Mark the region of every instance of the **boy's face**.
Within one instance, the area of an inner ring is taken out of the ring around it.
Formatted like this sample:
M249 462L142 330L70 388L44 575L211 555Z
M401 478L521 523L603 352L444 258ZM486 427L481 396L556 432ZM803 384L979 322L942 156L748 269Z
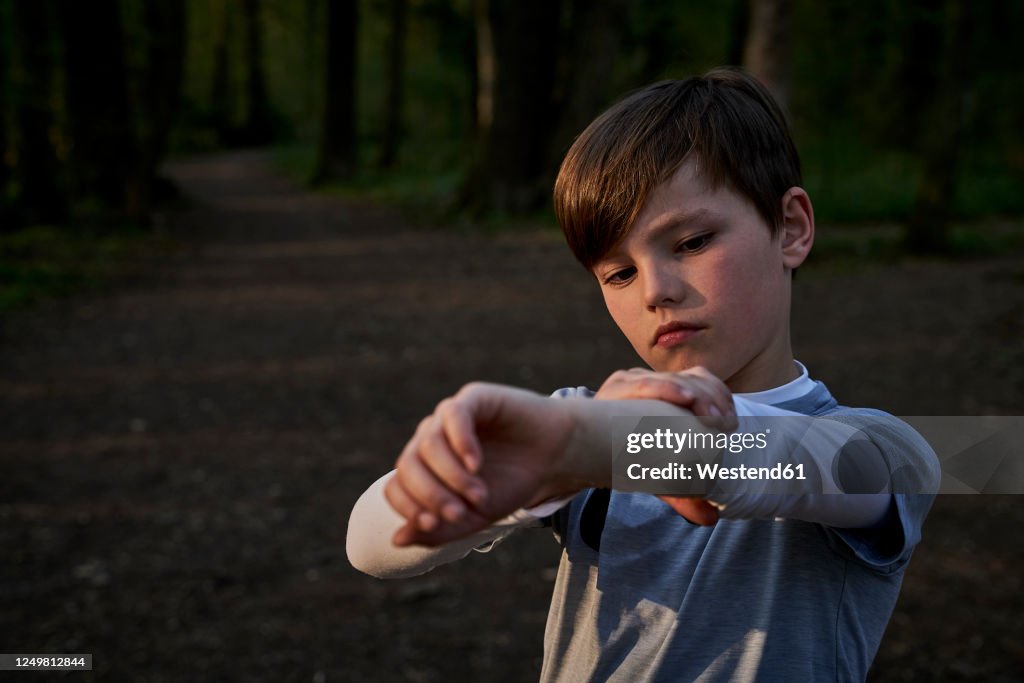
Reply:
M786 258L780 236L773 239L768 226L748 199L726 187L710 191L696 174L694 162L688 162L649 196L625 240L593 267L611 316L642 358L656 371L679 371L700 365L707 368L737 392L759 391L785 383L797 376L790 346L789 330L791 258Z

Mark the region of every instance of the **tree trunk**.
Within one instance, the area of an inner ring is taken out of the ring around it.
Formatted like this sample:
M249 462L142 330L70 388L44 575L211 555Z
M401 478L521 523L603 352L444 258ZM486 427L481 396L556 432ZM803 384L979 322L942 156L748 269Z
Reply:
M946 0L943 27L944 40L939 60L939 74L928 100L926 125L922 126L921 152L924 172L918 189L914 208L906 226L904 238L906 249L918 253L941 253L950 251L950 224L956 193L961 147L964 143L965 119L963 112L963 102L969 87L970 72L969 57L972 53L972 25L969 6L962 0Z
M571 22L572 30L566 38L570 42L568 60L569 64L562 100L557 108L559 113L557 130L553 135L548 165L549 169L547 180L553 181L559 165L573 139L604 109L611 97L617 94L609 92L609 77L620 54L622 27L628 19L629 2L625 0L574 0Z
M885 84L884 97L889 106L876 108L871 114L876 121L872 127L878 130L878 139L881 144L914 153L920 153L923 131L920 122L928 119L936 90L941 87L941 67L944 51L944 0L914 0L901 5L896 20L903 20L904 29L892 38L900 43L900 51L896 64Z
M396 163L402 130L403 91L407 13L407 0L390 0L390 23L391 27L387 66L387 88L384 126L378 166L385 169L391 169Z
M321 4L316 0L304 0L304 29L309 39L304 41L303 50L303 66L305 73L303 74L305 107L305 117L312 121L317 118L319 110L316 104L320 80L313 75L317 73L317 41L312 38L317 35L323 14Z
M135 74L139 99L136 106L141 123L138 142L137 169L129 179L126 202L126 212L136 220L146 220L152 207L154 192L159 192L161 185L157 175L157 168L165 154L179 99L184 67L185 29L185 0L162 0L143 4L142 9L146 62L142 72Z
M470 177L464 188L464 200L476 209L490 209L505 213L522 213L538 209L546 200L549 190L544 181L552 114L552 102L561 2L545 0L491 0L488 15L490 31L494 41L495 74L493 119L478 172Z
M264 65L261 24L261 0L242 0L241 7L243 15L245 35L247 79L246 90L246 119L243 125L242 137L245 144L258 145L269 143L273 136L272 123L268 98Z
M470 7L470 19L469 30L464 33L460 41L462 57L462 64L466 66L465 74L467 79L468 90L467 107L466 111L468 124L465 139L475 144L479 139L478 104L480 86L478 68L479 61L478 48L478 37L476 28L475 1Z
M186 6L184 0L162 0L158 3L147 3L147 24L151 28L149 52L150 78L161 85L150 90L150 102L151 134L149 148L154 165L164 158L180 97L184 74L186 35Z
M475 59L471 84L475 111L474 120L474 130L480 143L485 145L493 122L496 60L494 42L490 17L490 0L473 0L473 7L475 30Z
M66 197L58 186L59 166L52 138L53 121L51 101L54 61L52 51L52 34L47 2L15 2L14 9L18 52L17 87L17 118L18 136L16 173L19 187L18 212L23 223L56 222L66 217Z
M327 62L325 72L325 98L318 163L314 178L315 182L348 178L353 175L356 165L355 114L356 91L355 86L357 23L358 19L356 0L331 0L327 4Z
M234 127L230 80L230 56L231 20L227 0L214 0L213 35L213 63L210 96L210 106L212 122L221 144L230 144Z
M9 52L9 32L0 32L0 234L13 231L19 226L13 215L8 196L8 187L10 175L8 164L8 127L9 105L11 101ZM10 25L12 9L7 2L0 2L0 26Z
M743 61L744 67L767 87L784 110L788 109L790 89L791 65L790 52L792 4L790 0L751 0L748 29Z
M137 153L128 100L125 63L122 51L124 42L118 3L114 0L96 0L86 3L75 0L60 0L64 40L66 99L72 150L71 157L75 181L75 194L79 197L95 197L108 207L120 212L124 210L127 177L137 168Z
M726 57L726 64L738 66L744 64L744 53L748 40L750 28L750 0L732 0L733 9L732 13L729 40Z

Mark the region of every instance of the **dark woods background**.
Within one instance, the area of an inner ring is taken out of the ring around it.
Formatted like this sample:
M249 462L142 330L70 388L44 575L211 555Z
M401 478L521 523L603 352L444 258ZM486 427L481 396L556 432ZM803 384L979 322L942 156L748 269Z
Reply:
M595 382L637 361L553 230L549 191L561 156L584 125L621 94L661 78L681 78L723 64L743 64L773 88L790 113L821 231L794 300L794 335L802 360L849 404L878 406L897 414L1024 414L1024 126L1024 73L1020 57L1024 3L956 0L676 0L0 0L0 549L0 626L11 652L90 653L103 680L535 680L558 546L542 533L409 581L381 582L357 573L344 558L345 521L359 493L391 464L420 417L466 380L482 379L544 390ZM870 680L1017 681L1024 662L1019 496L947 496L934 506ZM10 314L25 304L86 288L110 282L112 293Z
M389 199L475 212L523 213L545 208L557 163L575 134L599 111L624 92L657 79L684 76L721 64L742 64L768 83L790 110L820 218L830 221L901 220L912 250L949 250L949 220L1024 212L1019 183L1024 168L1023 73L1016 50L1024 9L1021 3L973 3L962 0L881 1L736 0L729 2L438 0L93 0L0 0L0 73L2 80L0 195L3 233L35 225L104 226L145 223L155 203L174 195L157 171L168 155L237 146L275 145L280 164L314 182L341 181Z

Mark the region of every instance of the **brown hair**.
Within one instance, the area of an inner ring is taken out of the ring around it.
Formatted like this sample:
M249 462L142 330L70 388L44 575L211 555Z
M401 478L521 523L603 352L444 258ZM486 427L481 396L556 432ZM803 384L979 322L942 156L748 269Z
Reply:
M750 75L738 69L719 68L699 77L655 83L627 96L595 119L576 139L562 163L554 189L554 211L576 258L589 270L624 239L650 192L673 174L690 156L697 162L701 177L713 189L726 185L749 199L776 236L782 225L781 198L790 187L802 185L799 158L784 115L766 88Z

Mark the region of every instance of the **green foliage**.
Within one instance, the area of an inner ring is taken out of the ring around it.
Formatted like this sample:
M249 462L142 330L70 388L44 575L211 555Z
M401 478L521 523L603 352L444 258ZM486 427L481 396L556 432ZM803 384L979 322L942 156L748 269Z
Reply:
M805 178L821 219L836 222L894 221L906 219L913 206L921 174L917 132L929 125L905 79L933 79L926 63L914 62L907 49L915 27L930 20L920 2L892 3L882 0L815 2L800 0L793 7L791 112L805 166ZM404 127L398 167L391 174L362 170L346 191L423 207L448 201L477 149L471 125L470 76L474 66L468 49L474 28L471 1L410 0L406 52ZM1024 71L1014 65L1011 46L1024 17L1020 7L978 7L973 16L977 26L969 99L963 103L967 123L955 209L958 218L1024 214L1024 194L1018 191L1024 172L1024 130L1018 124L1024 114ZM679 78L724 63L736 41L736 18L747 2L647 2L629 3L629 18L623 28L622 53L608 79L608 100L658 78ZM314 145L317 138L325 51L322 18L325 0L264 0L263 17L272 106L282 120L278 144L291 146L276 157L294 168L295 150ZM189 0L189 42L184 105L175 141L179 148L209 149L217 138L208 131L214 40L218 24L238 13L235 3L219 0ZM358 127L361 166L372 167L383 135L386 54L390 31L387 1L363 0L359 6ZM230 86L235 117L240 117L244 52L233 42ZM563 30L566 44L573 40L573 16L568 3ZM984 40L988 30L997 40Z
M864 139L862 134L852 129L838 130L827 136L808 136L798 139L804 170L805 186L812 198L818 220L839 223L858 223L902 220L908 217L913 207L921 174L920 161L908 151L888 149ZM976 220L987 217L1024 215L1024 195L1021 191L1021 175L998 161L999 152L986 153L977 149L960 171L954 207L955 217L962 220Z
M728 61L727 47L730 43L734 6L746 3L718 2L690 2L684 3L662 2L645 2L632 5L631 45L634 61L639 61L644 67L631 72L620 72L613 81L617 87L623 76L633 81L618 86L618 90L634 89L654 80L684 78L724 64ZM616 92L612 95L616 97L621 93Z
M1016 221L1001 221L997 220L956 227L952 235L952 253L959 256L976 257L987 257L1010 253L1020 253L1024 248L1024 226Z
M896 262L904 255L901 246L901 229L896 223L863 227L819 226L811 254L803 268L812 269L824 269L833 272L861 271L879 264Z
M869 225L819 225L812 253L804 268L820 269L836 272L862 271L883 264L891 264L914 256L905 250L903 228L897 223L874 223ZM931 259L942 258L960 261L973 258L985 258L1024 251L1024 225L1017 221L992 220L954 226L950 238L951 243L949 253L944 255L929 255Z
M433 222L449 216L447 212L453 204L460 184L463 169L455 162L449 165L424 163L416 165L407 164L394 171L380 171L370 164L362 166L351 180L344 183L333 183L322 187L323 191L343 197L366 199L399 207L413 223ZM299 143L275 147L273 151L273 163L296 182L304 184L309 182L315 165L316 155L313 145ZM361 157L368 158L372 149L367 146L361 151ZM411 149L408 144L403 151Z
M923 103L916 99L920 84L936 77L931 65L912 54L916 27L939 27L941 1L836 0L828 3L799 0L793 3L791 113L809 188L820 220L841 223L904 220L912 211L921 175L920 131L930 128ZM475 31L472 0L409 0L402 139L396 168L387 174L373 169L384 133L386 61L391 30L387 0L359 0L357 123L361 171L346 187L333 190L411 206L416 214L444 217L480 146L472 126L472 39ZM959 147L959 180L954 208L957 219L1024 215L1024 126L1024 72L1014 54L1024 20L1022 3L969 3L974 29L963 58L970 61L969 87L962 103L964 139L949 141ZM740 40L737 19L749 2L632 1L622 26L621 51L605 84L608 102L652 80L697 74L729 60ZM175 153L209 152L225 144L223 125L240 125L245 118L247 75L242 4L231 0L184 0L187 18L184 81L169 149ZM305 180L311 151L319 136L325 56L325 0L261 0L260 24L278 160L290 173ZM6 204L16 207L19 190L16 109L19 95L13 21L0 21L0 46L9 64L0 85L3 158L11 172L1 190ZM129 92L134 102L145 99L149 43L158 32L140 0L120 3L125 26L124 53L130 74ZM68 156L67 113L61 94L62 70L53 74L54 138L61 160ZM552 66L566 83L571 79L565 57L576 36L579 3L565 3L562 24L563 59ZM221 91L215 89L216 46L223 40L228 67ZM138 137L147 137L150 125L136 112L132 123ZM0 14L10 20L14 3L2 0ZM60 38L54 38L54 55L61 53Z
M0 313L29 306L43 299L64 297L76 292L101 286L113 274L118 263L143 244L145 233L138 229L129 228L100 234L88 232L75 232L52 226L34 226L0 236Z
M855 130L836 130L829 136L805 136L797 140L804 168L804 183L813 202L818 221L851 223L902 219L907 216L912 208L920 171L917 163L908 153L871 148Z

